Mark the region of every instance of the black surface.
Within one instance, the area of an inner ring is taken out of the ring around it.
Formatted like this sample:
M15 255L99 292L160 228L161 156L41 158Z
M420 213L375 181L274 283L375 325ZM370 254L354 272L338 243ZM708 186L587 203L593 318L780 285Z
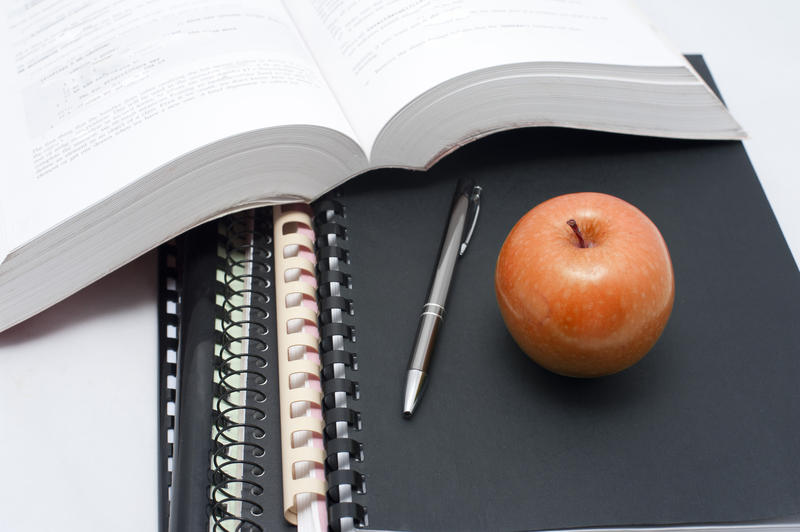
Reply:
M357 500L367 506L370 527L406 530L513 530L594 525L649 524L751 520L800 513L800 336L800 276L741 143L664 140L541 127L499 134L462 148L426 173L384 170L363 175L338 190L346 208L353 288L346 295L354 300L359 371L352 373L362 392L354 407L362 412L363 430L353 435L364 444L365 461L357 469L366 474L368 492ZM639 364L615 376L588 381L560 377L539 368L519 350L504 327L496 304L493 281L495 263L502 242L514 223L533 206L553 196L577 191L600 191L618 196L642 209L659 227L671 251L676 281L675 308L661 340ZM457 178L468 176L484 187L481 216L472 242L457 268L425 398L410 422L401 416L403 375Z
M210 222L183 235L178 241L178 262L181 266L181 287L178 313L180 317L177 374L176 419L172 487L169 521L169 531L200 530L208 527L212 414L210 409L214 393L213 383L216 303L216 287L217 249L216 222Z

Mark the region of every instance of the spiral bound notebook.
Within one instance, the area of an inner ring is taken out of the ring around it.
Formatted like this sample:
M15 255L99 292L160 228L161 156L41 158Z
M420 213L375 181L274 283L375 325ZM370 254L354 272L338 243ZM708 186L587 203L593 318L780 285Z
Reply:
M272 222L270 210L237 214L201 226L159 249L160 273L161 373L160 530L263 530L258 521L264 510L281 497L279 419L273 267Z
M500 134L461 149L424 174L387 169L356 178L314 204L313 236L290 237L307 252L315 247L320 395L303 392L301 401L322 406L322 428L302 427L325 435L325 455L309 451L308 462L324 457L327 487L311 481L302 489L318 502L324 488L330 530L528 530L617 525L740 522L800 514L800 392L800 338L795 330L800 317L800 276L741 143L675 141L543 128ZM676 280L676 303L669 324L653 351L631 369L604 379L578 380L555 376L533 364L516 346L503 325L494 297L492 272L501 243L515 221L536 204L556 195L585 190L613 193L641 208L659 227L671 251ZM456 271L424 401L411 420L401 417L403 375L456 181L465 175L483 186L482 212L470 246ZM264 489L255 512L222 505L210 515L249 515L247 525L265 530L288 529L280 469L279 412L266 412L259 477L254 485ZM312 315L301 309L300 328L291 334L303 333ZM276 331L289 325L280 317L266 326ZM703 62L693 57L695 67L708 78ZM294 265L308 275L309 262ZM314 380L313 363L303 379Z

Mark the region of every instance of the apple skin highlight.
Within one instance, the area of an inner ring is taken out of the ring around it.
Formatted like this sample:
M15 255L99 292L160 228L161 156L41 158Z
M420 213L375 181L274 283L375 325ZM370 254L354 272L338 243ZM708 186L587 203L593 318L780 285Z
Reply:
M495 275L495 289L501 314L513 338L525 353L544 368L562 375L576 377L597 377L616 373L636 363L651 349L660 336L672 311L674 299L674 277L669 252L662 236L652 221L633 205L608 194L587 192L559 196L536 206L518 221L505 240L498 258ZM588 247L580 247L578 237L568 222L574 220Z

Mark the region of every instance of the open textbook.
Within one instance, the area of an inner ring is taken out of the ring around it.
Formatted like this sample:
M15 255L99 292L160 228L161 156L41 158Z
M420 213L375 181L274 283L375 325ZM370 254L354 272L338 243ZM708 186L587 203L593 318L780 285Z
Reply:
M620 0L430 0L293 0L225 1L221 0L101 1L78 4L64 0L10 1L0 23L0 140L4 152L0 162L0 331L63 298L173 236L214 217L253 206L314 199L349 178L376 167L393 166L424 169L464 143L497 131L520 127L548 125L680 138L735 139L745 136L741 128L681 55L671 48L628 1Z

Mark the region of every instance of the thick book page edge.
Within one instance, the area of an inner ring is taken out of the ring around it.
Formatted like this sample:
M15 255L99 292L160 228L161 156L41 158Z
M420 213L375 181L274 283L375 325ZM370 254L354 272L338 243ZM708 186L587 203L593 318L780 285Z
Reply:
M650 27L655 35L661 40L665 47L671 50L678 56L683 58L684 66L708 92L715 99L722 111L730 114L730 111L718 91L711 87L695 68L685 53L681 52L660 28L652 22L650 18L634 0L625 0L631 11ZM732 140L747 140L749 137L748 133L741 127L741 135Z
M207 221L253 207L308 200L320 189L366 171L366 158L351 139L328 130L311 129L322 133L310 141L305 136L310 130L304 127L285 127L257 133L261 140L249 134L234 139L243 148L221 158L205 149L166 164L157 172L128 187L10 250L0 265L0 285L6 297L0 299L0 331L8 328L41 311L168 240ZM32 293L29 286L35 286L39 289ZM101 248L110 252L96 254ZM225 174L224 183L218 178Z
M325 454L323 445L322 392L320 383L319 334L317 326L317 310L314 248L312 221L307 207L282 207L274 207L275 279L281 424L281 436L284 516L290 523L299 525L297 529L323 531L327 529L326 495L327 489L324 472Z
M323 3L301 2L286 3L287 8L344 110L364 149L370 154L381 129L405 106L434 87L469 73L500 65L550 62L625 65L640 67L683 67L684 58L652 31L652 25L626 0L581 1L568 3L508 0L487 4L468 0L454 2L420 3L409 0L378 6L366 1L348 2L337 0Z

